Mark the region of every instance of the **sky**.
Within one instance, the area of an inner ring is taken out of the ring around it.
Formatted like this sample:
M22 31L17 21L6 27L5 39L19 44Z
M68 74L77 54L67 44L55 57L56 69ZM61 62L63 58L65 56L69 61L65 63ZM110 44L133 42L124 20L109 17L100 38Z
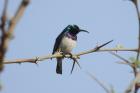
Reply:
M52 53L53 48L54 44L56 38L66 26L70 24L74 24L78 25L82 29L84 29L90 32L89 34L83 33L79 33L78 36L77 47L71 53L77 53L94 48L99 44L102 44L108 41L115 40L104 48L115 48L118 44L126 48L137 48L138 34L138 21L135 7L131 1L127 0L31 0L31 1L28 7L20 21L17 25L14 32L14 38L9 44L8 50L5 59L10 60L24 58L31 58L40 56L44 56ZM121 62L123 61L115 57L107 52L98 52L81 56L79 60L78 60L82 68L81 70L76 64L74 71L71 75L70 72L72 65L72 60L68 59L64 59L63 64L63 74L61 75L56 74L55 70L56 68L56 60L46 60L38 63L38 65L29 63L20 64L7 64L1 76L1 80L3 88L1 93L105 93L105 91L100 87L96 81L86 74L86 70L89 72L105 84L108 88L113 87L116 93L123 93L130 83L134 78L133 75L132 70L128 65L117 64L117 62ZM10 0L7 14L9 19L13 16L21 0ZM131 57L135 57L137 53L131 52L118 52L118 54L127 59ZM2 10L3 2L5 0L0 0L0 11Z

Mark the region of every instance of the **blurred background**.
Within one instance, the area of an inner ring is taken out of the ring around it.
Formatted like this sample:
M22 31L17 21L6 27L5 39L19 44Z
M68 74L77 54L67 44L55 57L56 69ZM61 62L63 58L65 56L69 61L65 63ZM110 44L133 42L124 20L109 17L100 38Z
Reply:
M81 33L78 36L78 42L77 46L73 51L73 53L77 53L83 51L94 48L98 44L102 44L112 39L115 40L104 48L115 48L118 44L126 48L137 48L138 34L138 20L135 7L133 3L128 0L31 0L31 1L19 23L18 23L14 32L14 39L10 42L6 57L9 60L23 58L30 58L38 56L44 56L52 53L53 48L54 44L56 38L59 34L67 25L72 24L76 24L82 29L88 30L91 34ZM81 65L82 69L81 69L76 65L74 70L71 75L70 72L72 65L72 60L66 59L63 62L63 74L61 75L56 74L55 70L56 68L56 59L41 61L38 65L29 63L19 64L9 64L5 65L5 69L1 75L2 89L1 93L96 93L105 93L105 91L90 77L85 73L87 71L91 73L104 83L108 87L112 86L116 92L120 93L124 91L128 86L133 78L132 70L129 66L115 63L123 61L113 56L107 52L98 52L85 55L80 57L79 61ZM8 13L7 12L9 20L14 14L19 5L22 0L9 0ZM132 52L117 52L122 56L128 59L137 55ZM2 11L4 3L4 0L0 0L0 11Z

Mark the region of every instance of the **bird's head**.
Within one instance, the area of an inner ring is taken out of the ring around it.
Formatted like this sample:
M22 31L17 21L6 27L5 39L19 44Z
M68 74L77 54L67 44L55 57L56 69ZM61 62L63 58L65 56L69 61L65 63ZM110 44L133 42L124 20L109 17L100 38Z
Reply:
M80 32L85 32L90 33L88 31L81 29L76 25L70 25L69 27L69 31L72 35L76 35Z

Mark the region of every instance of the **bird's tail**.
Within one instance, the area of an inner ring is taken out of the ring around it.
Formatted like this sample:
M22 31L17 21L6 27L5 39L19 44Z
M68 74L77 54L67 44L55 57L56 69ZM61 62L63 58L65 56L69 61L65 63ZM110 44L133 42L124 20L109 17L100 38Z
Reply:
M57 58L57 62L56 71L57 74L62 74L62 58Z

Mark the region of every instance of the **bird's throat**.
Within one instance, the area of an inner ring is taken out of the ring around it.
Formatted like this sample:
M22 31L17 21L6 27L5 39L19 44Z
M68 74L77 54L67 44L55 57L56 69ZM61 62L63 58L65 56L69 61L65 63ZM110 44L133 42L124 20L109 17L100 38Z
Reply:
M66 34L67 37L72 39L73 40L77 40L77 36L73 34L69 33Z

